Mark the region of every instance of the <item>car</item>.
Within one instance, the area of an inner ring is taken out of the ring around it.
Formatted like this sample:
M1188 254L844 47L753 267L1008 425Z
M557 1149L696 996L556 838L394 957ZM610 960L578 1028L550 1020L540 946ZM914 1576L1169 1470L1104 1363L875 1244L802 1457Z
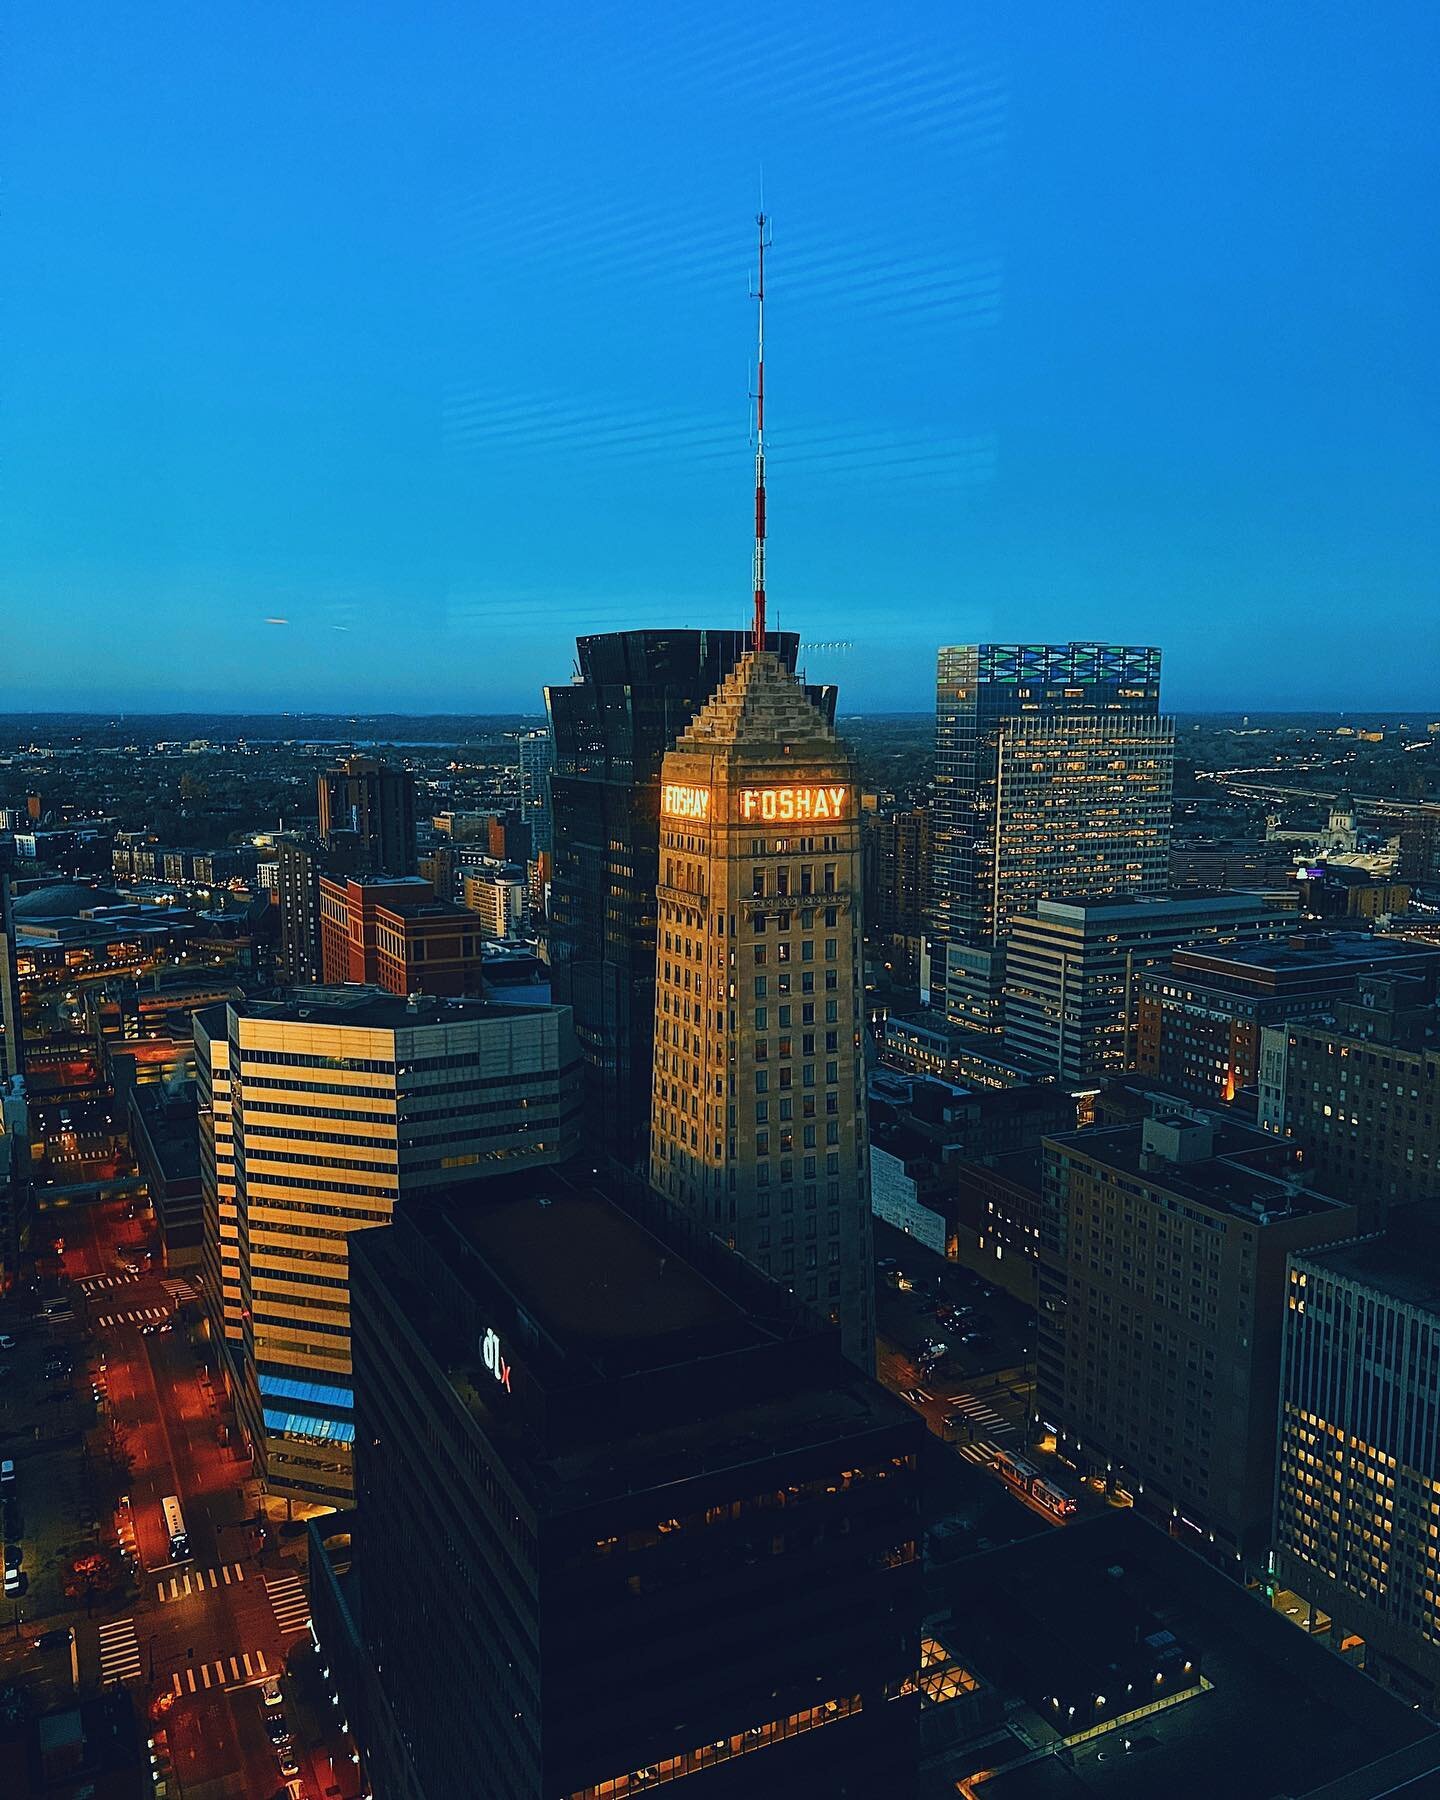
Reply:
M18 1596L24 1592L26 1584L25 1576L20 1569L7 1567L4 1573L3 1592L6 1597Z
M14 1350L17 1346L17 1341L13 1335L6 1333L0 1333L0 1351L9 1351Z
M266 1708L276 1708L282 1705L283 1699L279 1679L273 1677L264 1682L261 1688L261 1696L263 1704Z
M68 1627L48 1630L32 1640L32 1647L36 1649L49 1649L67 1647L74 1639L74 1629Z
M23 1562L23 1547L17 1543L7 1543L4 1547L4 1566L8 1569L19 1569Z
M0 1461L0 1485L6 1485L14 1483L16 1479L16 1472L14 1460L7 1458Z
M278 1747L289 1743L291 1736L287 1721L281 1712L271 1711L265 1719L265 1729L272 1743Z
M292 1746L287 1745L276 1748L277 1762L282 1776L288 1777L297 1775L299 1771L299 1764Z

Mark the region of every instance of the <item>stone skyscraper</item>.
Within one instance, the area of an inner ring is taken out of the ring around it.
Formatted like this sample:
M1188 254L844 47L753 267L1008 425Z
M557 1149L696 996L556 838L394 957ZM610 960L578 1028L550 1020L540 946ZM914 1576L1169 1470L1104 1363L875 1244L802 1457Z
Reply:
M749 651L664 758L660 792L660 856L650 1174L654 1186L747 1258L839 1323L846 1354L869 1371L874 1349L869 1163L861 1040L861 854L855 764L827 718L776 654Z

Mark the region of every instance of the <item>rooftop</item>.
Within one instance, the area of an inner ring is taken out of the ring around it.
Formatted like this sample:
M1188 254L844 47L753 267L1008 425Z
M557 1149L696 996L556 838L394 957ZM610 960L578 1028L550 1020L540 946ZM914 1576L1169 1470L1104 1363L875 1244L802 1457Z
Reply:
M1263 896L1252 892L1190 890L1179 894L1150 896L1117 895L1103 898L1059 897L1037 901L1034 920L1084 924L1112 921L1159 921L1169 918L1185 919L1194 915L1227 914L1250 915L1258 910L1275 912L1280 919L1292 917L1269 905ZM1016 923L1021 927L1033 922L1023 918Z
M1440 1317L1440 1230L1430 1219L1428 1205L1395 1208L1385 1235L1350 1241L1331 1249L1304 1252L1297 1260L1378 1291L1403 1304Z
M499 1202L453 1212L452 1222L495 1276L565 1356L582 1356L602 1375L623 1375L762 1342L765 1335L734 1302L597 1190L575 1189L558 1179Z
M1128 1509L1037 1536L951 1565L941 1577L952 1605L952 1648L974 1672L1030 1703L1016 1721L1032 1740L1041 1740L1055 1675L1116 1700L1102 1684L1125 1659L1134 1632L1167 1634L1210 1686L1128 1727L1073 1746L1067 1758L1049 1755L1008 1768L991 1743L981 1746L985 1766L1001 1770L978 1790L994 1800L1061 1800L1070 1795L1113 1800L1154 1800L1157 1795L1299 1796L1423 1742L1440 1750L1440 1739L1426 1721L1255 1597ZM1348 1800L1368 1800L1391 1787L1343 1784L1334 1791Z
M471 998L443 998L424 995L401 997L384 990L359 984L295 989L284 1001L256 1002L242 1009L244 1015L290 1022L384 1030L400 1030L489 1019L500 1020L533 1014L536 1009Z
M1266 972L1295 974L1337 972L1383 965L1433 961L1438 953L1433 945L1400 938L1380 938L1364 932L1302 933L1283 939L1226 947L1197 947L1175 951L1173 961L1174 971L1249 974Z
M1147 1131L1156 1121L1089 1129L1045 1140L1167 1193L1262 1224L1293 1216L1312 1216L1333 1210L1346 1203L1301 1186L1288 1162L1293 1148L1272 1136L1243 1125L1172 1117L1161 1121L1182 1146L1180 1158L1172 1161L1146 1148Z

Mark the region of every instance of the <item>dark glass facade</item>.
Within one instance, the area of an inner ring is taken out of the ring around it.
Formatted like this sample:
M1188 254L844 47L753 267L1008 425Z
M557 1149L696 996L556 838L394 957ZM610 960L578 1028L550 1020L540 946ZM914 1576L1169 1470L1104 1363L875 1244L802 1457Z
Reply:
M586 1150L598 1162L609 1159L631 1169L643 1164L647 1152L655 1000L656 892L659 876L659 789L662 758L751 644L744 630L637 630L579 638L577 645L578 680L545 689L556 755L551 784L554 839L550 943L553 998L571 1007L585 1067ZM771 633L766 645L793 673L800 644L796 633ZM806 689L833 722L835 689Z
M843 1361L835 1333L806 1320L790 1297L713 1244L698 1266L610 1199L555 1182L536 1193L416 1206L353 1243L358 1529L351 1582L357 1642L321 1642L330 1668L374 1671L342 1694L375 1792L418 1800L473 1794L495 1800L621 1800L696 1773L713 1800L913 1795L916 1753L914 1687L921 1609L917 1462L924 1428L897 1399Z

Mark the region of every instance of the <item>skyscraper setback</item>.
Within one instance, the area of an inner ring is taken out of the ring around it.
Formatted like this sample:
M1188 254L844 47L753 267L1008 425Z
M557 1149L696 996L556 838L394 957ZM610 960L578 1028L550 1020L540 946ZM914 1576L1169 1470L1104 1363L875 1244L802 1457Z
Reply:
M950 646L938 651L936 785L933 819L932 987L942 988L950 1016L998 1027L1003 945L1012 921L1044 898L1159 895L1168 883L1174 723L1159 713L1160 651L1152 647L1073 643Z

